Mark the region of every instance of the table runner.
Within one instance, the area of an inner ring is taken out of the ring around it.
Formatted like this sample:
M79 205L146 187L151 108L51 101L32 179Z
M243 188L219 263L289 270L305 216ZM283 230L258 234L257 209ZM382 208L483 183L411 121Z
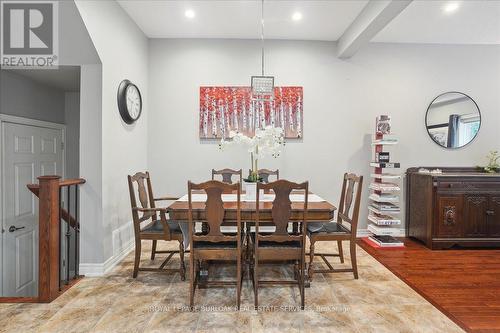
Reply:
M192 193L192 202L205 202L207 199L207 195L203 193ZM236 202L237 198L237 194L222 194L222 200L225 202ZM304 202L304 194L295 194L291 193L290 196L290 202ZM274 194L265 194L260 196L260 202L272 202L276 196ZM327 201L316 194L309 194L308 199L309 202L322 202ZM255 199L247 198L243 193L240 198L241 202L255 202ZM187 194L177 200L183 202L188 202L188 196Z

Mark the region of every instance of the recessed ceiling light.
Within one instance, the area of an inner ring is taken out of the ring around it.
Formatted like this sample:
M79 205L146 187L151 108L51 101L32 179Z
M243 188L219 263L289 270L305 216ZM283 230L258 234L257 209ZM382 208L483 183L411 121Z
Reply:
M185 17L190 18L190 19L195 17L195 12L193 10L189 9L185 11Z
M302 13L298 12L296 12L292 15L292 19L295 21L298 21L302 19Z
M453 1L452 2L448 2L443 8L444 12L447 13L452 13L456 11L460 6L459 2Z

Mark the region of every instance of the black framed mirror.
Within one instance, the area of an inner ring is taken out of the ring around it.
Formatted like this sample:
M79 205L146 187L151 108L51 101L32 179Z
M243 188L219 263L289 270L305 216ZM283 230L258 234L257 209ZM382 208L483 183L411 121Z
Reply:
M477 103L469 96L460 92L446 92L436 97L428 106L425 119L427 132L433 141L442 147L449 149L455 149L463 147L472 142L477 135L481 125L481 114Z

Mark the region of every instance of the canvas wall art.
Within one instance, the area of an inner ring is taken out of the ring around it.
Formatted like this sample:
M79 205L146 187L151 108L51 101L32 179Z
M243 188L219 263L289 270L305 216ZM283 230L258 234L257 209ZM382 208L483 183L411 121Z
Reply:
M262 128L266 126L283 127L286 138L303 138L303 87L274 87L274 99L266 101L252 99L251 87L200 87L199 130L199 136L203 139L219 139L228 137L230 131L236 131L252 137L256 128Z

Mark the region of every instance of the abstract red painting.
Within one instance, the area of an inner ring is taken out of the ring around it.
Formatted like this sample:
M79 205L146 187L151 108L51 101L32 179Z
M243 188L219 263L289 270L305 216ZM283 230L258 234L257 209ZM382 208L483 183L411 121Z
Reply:
M219 139L228 137L230 131L240 132L248 136L253 136L256 128L263 128L267 126L280 127L284 129L285 138L303 138L303 87L274 87L274 98L270 100L252 100L251 87L200 87L199 136L204 139Z

